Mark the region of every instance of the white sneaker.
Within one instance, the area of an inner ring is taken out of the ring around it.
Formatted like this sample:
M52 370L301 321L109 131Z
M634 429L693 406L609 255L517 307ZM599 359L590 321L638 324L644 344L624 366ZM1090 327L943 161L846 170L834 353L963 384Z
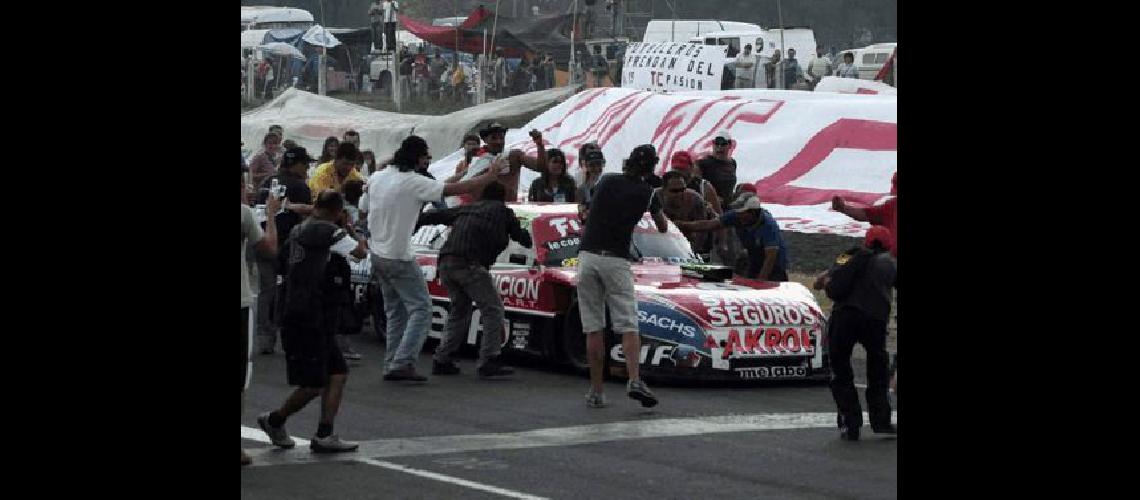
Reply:
M273 427L269 422L269 418L270 412L265 412L258 416L257 421L262 430L267 434L273 444L279 447L288 449L294 447L296 443L288 434L283 425L279 427Z
M600 394L591 389L586 396L586 403L587 407L592 408L604 408L608 406L604 394Z
M358 450L359 444L354 442L343 441L336 435L335 434L322 438L315 436L310 440L310 447L313 452L322 453L351 452Z

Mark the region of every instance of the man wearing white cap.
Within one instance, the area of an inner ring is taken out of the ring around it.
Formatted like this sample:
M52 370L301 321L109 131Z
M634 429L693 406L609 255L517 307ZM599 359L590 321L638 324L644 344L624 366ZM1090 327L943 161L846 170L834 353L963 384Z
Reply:
M782 239L779 227L774 218L767 210L762 209L759 197L750 197L739 209L728 211L718 219L688 222L682 221L673 221L684 232L710 231L725 228L734 228L741 243L748 253L748 268L744 277L766 281L787 281L788 256L786 246Z

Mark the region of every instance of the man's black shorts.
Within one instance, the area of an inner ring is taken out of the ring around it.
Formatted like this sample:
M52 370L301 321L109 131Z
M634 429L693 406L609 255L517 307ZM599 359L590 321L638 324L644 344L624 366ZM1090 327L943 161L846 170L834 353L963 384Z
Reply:
M286 356L287 381L289 385L305 388L322 388L326 386L330 375L348 374L348 367L333 335L323 331L308 329L301 329L283 326L282 331L282 341Z

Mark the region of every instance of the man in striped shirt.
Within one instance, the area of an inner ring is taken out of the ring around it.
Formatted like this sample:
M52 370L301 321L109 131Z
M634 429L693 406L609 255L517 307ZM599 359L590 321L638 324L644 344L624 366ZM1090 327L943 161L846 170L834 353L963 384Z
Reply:
M433 375L454 375L459 373L459 369L452 360L452 356L465 339L470 326L473 300L480 311L483 330L477 372L482 377L512 375L513 370L500 364L497 359L500 353L503 336L502 326L504 311L501 297L488 270L502 251L507 248L509 237L529 249L533 244L528 232L521 227L515 213L504 204L506 188L500 183L490 183L484 189L480 201L443 210L430 211L420 215L417 225L436 224L450 225L452 229L439 254L439 272L448 292L451 307L443 337L433 359Z

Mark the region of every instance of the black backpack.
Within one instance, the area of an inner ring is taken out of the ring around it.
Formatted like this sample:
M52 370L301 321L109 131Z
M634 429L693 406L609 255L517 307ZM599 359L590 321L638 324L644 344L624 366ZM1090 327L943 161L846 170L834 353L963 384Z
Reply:
M870 261L876 253L863 247L854 247L836 257L836 262L830 273L830 279L825 288L827 297L834 301L841 301L847 298L854 290L865 271Z
M338 255L331 255L331 244L341 237L344 230L331 223L314 219L308 219L290 231L286 244L288 272L284 280L280 316L283 325L300 329L310 329L330 332L335 330L336 309L350 299L350 269L346 260Z

